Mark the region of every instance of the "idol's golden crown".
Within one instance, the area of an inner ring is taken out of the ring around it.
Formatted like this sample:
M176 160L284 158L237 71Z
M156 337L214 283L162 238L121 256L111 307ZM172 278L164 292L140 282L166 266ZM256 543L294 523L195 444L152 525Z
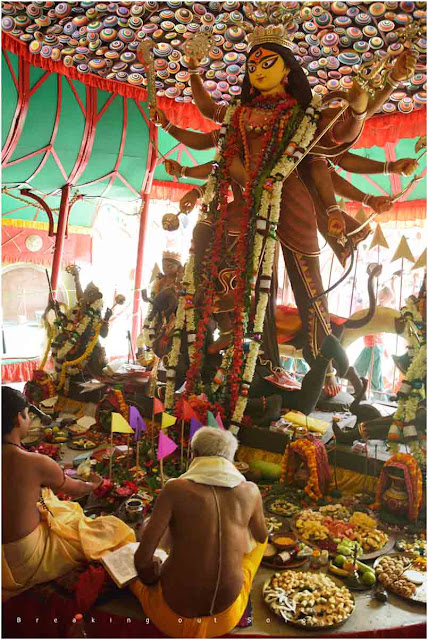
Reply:
M254 29L247 37L249 51L256 46L266 43L274 43L292 49L294 34L290 32L294 25L293 15L278 8L278 3L272 2L265 2L259 8L264 12L263 16L252 14L253 20L257 25ZM260 25L261 21L265 25Z
M287 48L292 49L293 45L292 39L286 27L282 25L269 25L268 27L256 26L254 30L247 38L249 44L248 49L250 51L255 47L262 44L273 43L280 45Z
M181 263L181 256L179 253L167 250L163 252L162 257L163 259L172 260Z

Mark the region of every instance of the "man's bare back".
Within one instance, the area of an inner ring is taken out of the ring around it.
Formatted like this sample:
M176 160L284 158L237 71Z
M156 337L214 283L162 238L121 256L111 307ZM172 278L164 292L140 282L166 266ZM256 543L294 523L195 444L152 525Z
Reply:
M216 586L219 566L219 539L217 511L213 488L217 495L221 517L221 556L219 586L213 609L214 614L226 610L238 597L243 584L242 563L243 555L249 551L250 530L257 542L264 542L266 535L261 498L258 488L253 483L243 482L235 488L214 487L195 483L189 480L178 479L169 482L164 490L168 495L159 509L170 510L168 523L172 541L169 558L162 567L160 579L164 596L169 607L179 615L186 617L195 617L209 615ZM163 531L149 522L134 560L138 569L140 563L146 564L150 553L151 542ZM154 514L157 520L162 520L162 514Z
M79 497L87 494L98 486L103 480L95 474L91 475L90 482L85 482L64 476L63 472L59 465L46 455L28 452L8 442L3 442L2 447L2 545L22 539L36 529L40 522L40 514L36 505L40 498L42 487L49 487L55 491L59 489L72 497Z
M16 541L31 533L38 525L40 521L40 515L36 505L40 495L40 473L38 461L40 454L31 454L12 445L2 445L2 540L3 544Z

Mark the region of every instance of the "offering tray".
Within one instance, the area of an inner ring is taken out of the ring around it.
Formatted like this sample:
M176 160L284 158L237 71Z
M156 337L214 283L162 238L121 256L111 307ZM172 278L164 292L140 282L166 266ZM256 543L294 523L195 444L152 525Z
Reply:
M411 567L412 572L420 573L423 583L419 585L416 585L416 590L410 597L397 592L393 589L390 589L388 584L384 584L384 586L387 590L408 601L426 605L427 599L427 576L426 572L419 571ZM384 558L401 559L403 560L405 564L408 564L415 558L413 554L400 552L402 553L388 553L376 559L373 565L375 572ZM402 576L406 578L406 570ZM379 583L381 583L378 576L377 575Z
M278 496L273 496L266 499L264 505L265 510L274 515L278 517L285 518L291 518L301 510L301 507L300 507L284 497ZM280 506L283 505L283 508Z
M89 444L90 443L92 443L88 446L79 445L79 439L69 441L67 446L71 449L81 451L86 451L94 449L98 446L98 443L96 443L86 438L80 438Z
M263 595L265 602L271 611L286 623L301 629L317 631L333 629L341 625L348 619L355 609L355 601L353 596L340 580L322 573L286 571L277 572L263 584ZM282 580L288 585L286 590L274 586L275 583ZM336 599L338 606L342 601L345 605L341 607L327 603L330 598ZM305 611L316 611L315 615L305 613ZM305 590L309 585L313 591ZM330 607L334 612L326 612ZM326 593L332 593L328 597Z
M387 553L393 549L395 542L395 537L388 533L382 532L388 535L388 539L382 547L378 549L358 555L358 560L364 561L376 558ZM291 527L301 540L310 546L321 550L327 547L318 544L316 540L307 539L302 536L302 532L297 528L296 524L297 520L301 517L301 513L293 516L291 523ZM338 551L328 548L329 554L331 556L336 555ZM329 536L326 540L330 540L333 545L334 541Z

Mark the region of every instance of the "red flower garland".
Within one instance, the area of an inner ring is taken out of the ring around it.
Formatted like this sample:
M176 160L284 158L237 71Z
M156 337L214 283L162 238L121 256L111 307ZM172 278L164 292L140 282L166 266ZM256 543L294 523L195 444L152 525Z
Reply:
M226 140L226 146L223 152L224 164L221 168L218 211L213 225L214 233L210 254L205 262L207 271L205 280L206 286L202 317L198 323L193 358L187 375L185 397L189 397L193 390L201 369L206 331L210 318L214 311L215 284L219 271L219 264L223 254L222 249L226 228L229 183L230 185L230 166L232 159L240 154L239 133L241 135L249 180L247 188L244 193L245 205L242 212L239 239L235 249L235 262L236 284L234 292L233 327L233 353L231 365L227 373L226 382L230 394L229 410L232 415L238 399L244 360L243 347L245 314L249 312L245 305L245 299L248 292L248 265L252 258L248 251L248 239L249 221L254 212L254 187L257 182L264 158L264 154L259 154L255 167L250 171L248 154L245 148L246 139L243 123L249 107L239 106L235 111L230 124L230 132ZM286 123L291 116L296 100L285 93L279 100L277 95L273 101L276 105L272 112L272 125L265 134L262 143L262 149L268 148L272 142L273 134L278 137L277 143L281 141ZM274 134L274 125L280 116L281 121L277 134ZM256 106L255 100L250 106Z

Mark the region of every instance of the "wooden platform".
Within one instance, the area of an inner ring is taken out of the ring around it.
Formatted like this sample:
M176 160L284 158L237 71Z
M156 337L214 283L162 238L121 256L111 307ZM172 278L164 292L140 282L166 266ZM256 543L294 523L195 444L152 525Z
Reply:
M368 449L368 456L364 453L356 453L352 451L352 445L337 443L337 466L353 471L378 477L385 461L391 457L383 441L377 440L369 442ZM289 442L289 435L272 431L268 428L263 428L255 426L244 426L240 428L238 437L240 445L269 452L273 454L283 454L285 448ZM351 428L356 422L356 416L334 413L315 411L309 417L320 419L330 423L330 427L322 437L323 443L330 449L328 445L332 444L333 434L332 424L333 416L342 417L341 426L345 424ZM394 407L387 407L383 405L375 405L383 414L388 415L394 411ZM334 450L328 450L330 464L334 464Z

